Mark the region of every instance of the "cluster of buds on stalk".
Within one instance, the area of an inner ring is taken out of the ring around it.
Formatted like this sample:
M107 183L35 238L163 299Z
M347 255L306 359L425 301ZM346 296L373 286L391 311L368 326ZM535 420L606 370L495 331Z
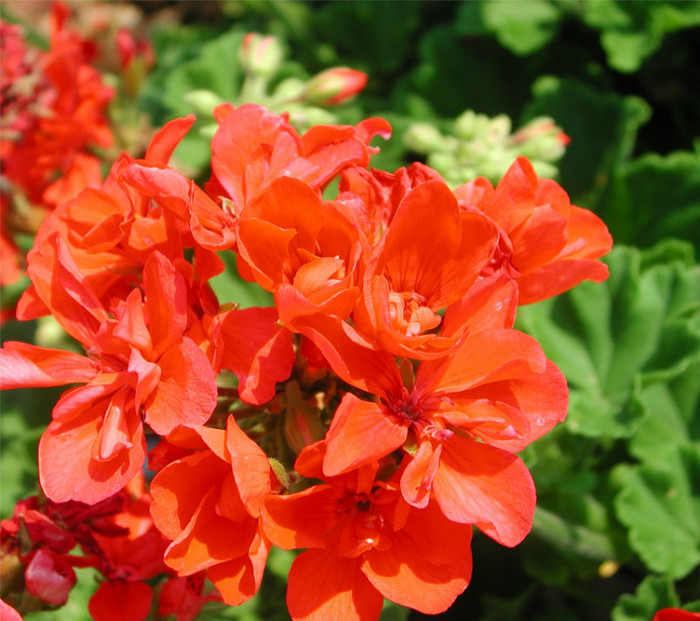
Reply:
M348 102L366 87L367 75L360 71L346 67L332 67L317 74L306 80L296 77L279 78L287 55L285 47L277 37L250 32L243 37L238 57L243 76L236 98L227 100L235 105L254 103L263 105L271 111L288 113L292 124L299 129L305 129L317 124L338 122L336 116L327 109ZM213 121L213 109L225 101L213 90L201 89L187 93L186 98L198 115L207 117L213 122L201 131L212 136L217 126Z
M433 124L425 122L414 122L404 134L404 143L412 151L426 156L427 164L439 171L450 185L458 186L478 176L483 176L494 182L499 180L516 157L524 156L529 159L538 175L545 177L555 177L558 172L556 163L564 154L569 138L551 118L544 116L534 118L513 133L511 119L505 115L491 117L468 110L457 117L444 134Z

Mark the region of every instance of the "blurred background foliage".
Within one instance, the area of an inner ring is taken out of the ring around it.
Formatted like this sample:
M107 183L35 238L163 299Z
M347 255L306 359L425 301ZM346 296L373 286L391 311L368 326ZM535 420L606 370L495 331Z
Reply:
M170 2L152 0L138 3L109 3L138 10L140 26L154 47L156 64L144 79L132 104L147 133L175 116L198 112L196 128L177 150L177 166L203 183L208 177L208 142L212 134L212 103L255 101L291 113L300 130L319 122L355 123L368 116L383 116L391 122L395 133L372 162L375 167L392 171L415 160L429 161L451 182L455 166L492 177L511 162L513 151L504 148L513 132L536 119L549 118L570 140L565 150L550 155L550 170L578 205L594 210L607 222L617 245L607 258L612 277L601 285L586 283L555 299L520 309L517 326L536 337L570 382L571 400L568 420L523 453L537 483L539 501L533 532L522 545L510 551L479 535L474 541L474 573L471 586L440 619L554 621L649 621L658 608L677 605L700 612L700 267L700 63L700 1L559 0L428 2L324 2L246 0ZM2 394L2 517L10 515L14 502L34 491L36 444L58 393L46 390ZM286 102L279 93L334 65L366 71L369 85L355 100L335 108ZM204 618L249 621L285 619L283 592L289 557L282 555L272 562L260 595L240 608L207 610ZM239 57L241 42L248 31L276 37L281 56L273 71L253 88ZM215 283L219 295L247 306L270 303L230 273ZM43 340L51 325L11 324L3 328L3 339ZM487 119L465 148L454 123L468 110ZM2 15L34 31L31 13L8 0ZM427 618L388 605L383 620ZM69 603L78 620L89 593L77 589ZM145 137L121 145L137 157ZM88 14L93 3L75 2L74 12ZM410 140L418 122L434 129ZM453 155L459 150L474 157L467 163Z

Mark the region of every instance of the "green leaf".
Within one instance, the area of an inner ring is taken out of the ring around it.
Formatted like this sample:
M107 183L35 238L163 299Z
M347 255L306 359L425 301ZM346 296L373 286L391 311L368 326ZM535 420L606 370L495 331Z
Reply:
M629 449L631 454L645 464L661 465L665 459L664 452L659 450L660 447L674 447L700 442L700 403L697 396L700 391L700 362L689 367L688 372L673 382L655 384L643 390L641 397L649 414L641 424L629 443ZM693 404L690 408L684 407L684 399Z
M629 73L637 71L645 59L655 52L660 46L668 33L700 24L700 3L695 0L684 2L671 2L663 1L647 2L643 1L597 0L594 2L582 3L583 17L587 24L601 30L601 43L607 54L609 65L616 70Z
M371 79L378 79L382 73L397 71L403 61L414 50L416 31L422 26L421 13L428 3L412 2L374 2L367 0L357 0L353 2L333 2L324 4L317 8L314 21L316 27L318 40L326 41L335 47L343 64L359 68L371 68Z
M545 0L530 0L526 2L484 2L480 3L483 22L490 31L494 32L499 42L515 54L520 55L527 55L539 49L549 43L556 33L562 14L561 10L554 4Z
M2 474L2 484L0 488L0 517L11 517L16 501L36 494L38 474L36 455L39 438L43 430L42 426L32 428L25 416L25 409L31 399L30 390L3 392L2 414L0 418L0 434L2 449L0 453L0 470ZM16 393L22 393L26 399L23 404L21 396ZM49 422L50 414L45 421Z
M385 599L381 614L379 621L406 621L409 617L410 609L404 607Z
M607 92L579 81L548 76L543 76L532 85L533 100L526 108L523 115L526 120L540 116L550 116L570 138L571 142L559 163L560 177L563 186L575 201L597 211L596 205L616 169L626 161L632 152L639 127L648 121L652 109L640 98L632 96L623 97L613 92Z
M461 35L470 36L487 34L489 32L483 18L483 2L479 0L473 1L460 2L457 11L454 21L455 32Z
M561 368L570 385L570 405L566 427L575 433L591 436L624 437L631 435L647 412L647 405L641 397L641 390L656 383L669 381L681 375L700 355L700 267L676 260L679 246L667 244L645 254L631 248L617 247L604 259L610 269L610 278L604 283L585 282L564 295L519 310L518 325L537 339L549 357ZM664 261L669 253L671 262Z
M139 93L139 104L141 109L148 113L154 126L159 126L174 116L164 103L163 96L165 89L165 83L177 69L197 56L202 46L208 41L217 36L219 32L199 24L182 25L178 24L169 24L153 28L150 34L150 39L154 47L157 63L153 70L147 74Z
M667 576L647 576L639 585L634 595L624 594L619 598L612 612L612 621L649 621L657 611L663 608L679 606L679 600L674 588L673 582Z
M426 100L439 116L453 119L468 108L490 116L504 113L512 117L520 114L522 102L528 99L531 79L521 62L491 37L464 38L457 35L451 26L439 26L422 36L418 47L419 65L407 76L405 88L397 88L394 93L395 107L400 106L409 93L418 94ZM404 112L403 107L396 107L399 111ZM412 3L396 3L402 5Z
M203 44L195 58L180 64L170 72L165 81L165 89L161 97L174 116L183 116L191 112L191 105L184 99L184 95L189 92L202 89L212 91L228 102L237 96L242 74L239 59L239 50L244 36L244 32L230 31Z
M618 519L629 528L629 543L650 570L660 573L666 573L673 578L683 578L700 563L700 445L673 447L658 447L661 459L653 465L644 465L623 469L621 490L615 500L615 508Z
M667 236L673 236L691 241L700 251L700 154L681 151L662 156L653 153L642 156L623 168L615 175L609 195L599 212L609 226L614 238L624 243L633 241L638 245L649 245Z

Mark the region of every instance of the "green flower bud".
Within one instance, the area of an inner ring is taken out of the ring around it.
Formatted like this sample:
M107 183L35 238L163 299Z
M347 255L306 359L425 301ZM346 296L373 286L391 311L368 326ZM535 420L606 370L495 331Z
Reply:
M270 35L265 36L260 34L251 32L245 35L239 54L239 58L242 67L246 73L253 75L264 77L271 77L275 75L281 66L284 56L282 46L276 38Z
M225 101L212 91L203 89L188 92L184 94L183 98L188 105L192 107L194 113L198 115L205 116L213 118L213 109Z
M428 123L420 122L416 122L411 124L407 130L403 133L403 140L406 147L417 153L425 154L435 152L449 152L456 149L457 143L454 138L447 137L443 136L435 126Z

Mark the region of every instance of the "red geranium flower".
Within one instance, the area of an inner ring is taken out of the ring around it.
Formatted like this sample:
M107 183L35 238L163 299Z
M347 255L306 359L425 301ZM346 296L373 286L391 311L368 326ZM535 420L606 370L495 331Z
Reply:
M494 190L489 181L481 177L454 190L463 208L481 210L503 229L499 251L490 270L505 270L517 278L520 304L529 304L557 295L575 286L584 280L603 281L608 277L608 267L596 259L607 253L612 245L612 239L604 223L591 211L572 205L566 192L552 179L539 179L527 158L519 156Z
M212 178L206 188L212 197L224 197L231 201L233 213L238 213L275 179L284 176L294 177L316 189L323 189L342 169L355 165L367 167L371 154L377 150L368 146L371 139L376 134L389 138L390 125L383 119L368 119L355 126L318 125L311 128L301 137L290 124L286 116L271 113L261 106L246 104L236 109L225 103L214 111L220 125L212 141Z
M534 339L510 328L514 291L507 279L490 296L477 289L461 303L459 320L445 318L446 331L455 323L467 326L467 336L450 354L440 359L420 362L414 380L413 365L406 361L398 367L392 354L371 351L351 341L336 322L319 316L307 322L302 332L311 338L324 354L335 372L348 383L375 396L370 401L349 392L344 395L327 432L327 449L323 466L325 475L334 476L377 461L402 448L407 463L400 484L405 499L415 507L425 507L433 496L448 519L473 524L504 545L517 545L529 531L535 504L535 491L529 472L513 451L519 451L565 418L568 393L564 377L546 357Z
M238 227L239 266L243 260L245 271L266 289L275 293L276 305L285 325L292 327L296 316L317 313L345 318L349 315L358 297L359 262L362 254L361 243L355 226L330 202L322 201L317 193L307 185L294 179L281 178L272 182L269 187L241 211Z
M353 315L358 342L365 338L373 348L412 358L428 358L442 356L458 343L459 334L449 335L434 332L443 321L438 313L461 299L468 291L493 254L498 237L496 227L486 218L477 213L460 212L456 198L445 184L437 180L428 180L410 189L402 188L405 192L384 234L377 243L367 267L362 284L362 297Z
M153 500L151 511L156 526L171 542L165 554L165 563L181 576L189 576L207 569L207 576L221 594L224 602L230 605L238 605L253 596L259 588L268 554L269 542L262 532L259 518L263 498L279 485L271 470L267 456L238 426L232 416L228 420L226 431L202 427L195 427L190 434L181 435L178 441L193 449L191 454L171 463L158 472L151 485Z
M471 526L450 522L434 506L416 510L403 500L395 478L385 481L375 479L377 466L367 466L340 476L328 477L323 472L322 464L325 445L321 442L304 449L297 459L295 469L305 477L325 481L301 492L285 496L269 495L265 501L263 519L265 531L274 544L284 549L310 548L295 559L290 570L287 597L288 608L293 621L323 621L330 619L369 621L380 618L383 597L428 614L444 611L467 586L471 576Z
M79 340L91 354L87 357L16 342L7 342L0 352L0 387L5 388L58 385L87 382L85 386L72 389L63 394L53 411L53 418L39 444L40 481L47 496L56 501L77 500L94 503L113 494L129 482L140 468L145 457L145 444L142 417L156 433L164 435L181 423L205 423L215 406L217 393L214 373L206 356L185 333L187 326L187 287L184 279L163 255L155 251L144 265L143 290L133 289L126 301L111 309L114 319L85 283L61 240L55 235L46 242L29 270L38 295L69 334Z

